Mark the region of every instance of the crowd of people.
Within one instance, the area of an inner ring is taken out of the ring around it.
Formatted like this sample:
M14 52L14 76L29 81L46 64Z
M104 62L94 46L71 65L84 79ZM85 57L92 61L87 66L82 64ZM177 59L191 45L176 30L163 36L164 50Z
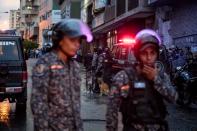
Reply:
M91 65L90 67L94 72L97 77L102 77L104 82L110 85L109 97L109 101L107 105L106 120L106 127L107 131L118 131L118 112L120 111L123 117L122 122L124 126L123 131L169 131L168 123L165 119L168 113L164 101L165 100L169 102L175 103L178 97L178 95L171 83L168 74L163 71L158 70L155 65L155 61L159 60L161 41L157 33L152 30L145 29L136 34L136 42L134 46L134 55L137 61L137 64L124 69L119 72L111 79L110 62L105 63L105 60L111 61L112 57L109 48L100 49L100 48L94 50L93 57L91 54L87 54L87 58L92 57ZM59 22L53 27L52 36L53 46L50 52L42 56L34 67L33 70L32 80L33 86L32 90L31 105L34 117L35 130L52 131L83 131L83 123L80 114L81 103L80 102L80 86L81 82L80 73L80 66L72 58L76 55L79 48L81 39L85 37L88 43L92 40L92 36L90 30L86 24L76 19L67 19ZM95 88L95 93L100 91L99 87ZM87 60L84 65L90 64Z

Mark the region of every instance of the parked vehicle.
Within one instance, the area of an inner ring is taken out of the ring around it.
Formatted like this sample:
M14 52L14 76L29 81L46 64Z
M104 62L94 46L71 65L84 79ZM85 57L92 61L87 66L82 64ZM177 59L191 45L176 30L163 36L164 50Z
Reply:
M25 110L26 108L27 94L27 69L26 60L25 55L23 49L22 40L20 36L6 35L0 35L0 102L4 101L7 97L10 103L16 102L16 107L22 107L20 108Z
M112 51L112 60L113 58L112 65L112 74L115 74L119 71L125 68L126 67L128 67L136 62L136 60L133 53L133 45L135 41L132 39L124 39L120 41L119 42L119 43L114 45Z

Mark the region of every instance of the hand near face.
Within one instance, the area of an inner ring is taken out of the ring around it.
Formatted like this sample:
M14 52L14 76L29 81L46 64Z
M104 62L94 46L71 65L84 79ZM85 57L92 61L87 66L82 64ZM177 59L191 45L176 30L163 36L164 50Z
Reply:
M144 65L143 70L142 68L142 73L145 74L146 78L149 80L154 81L155 77L157 76L158 72L157 68L149 67L151 66Z

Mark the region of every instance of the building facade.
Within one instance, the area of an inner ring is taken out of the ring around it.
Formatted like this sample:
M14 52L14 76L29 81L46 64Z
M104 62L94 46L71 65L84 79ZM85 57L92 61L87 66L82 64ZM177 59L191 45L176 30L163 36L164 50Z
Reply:
M153 10L149 7L148 6L148 1L146 0L101 0L103 1L97 0L93 0L89 1L85 0L82 2L84 2L82 8L82 19L85 20L92 29L94 36L94 44L97 48L99 46L103 47L107 46L110 48L120 40L124 38L125 37L134 37L136 33L140 30L144 28L153 28L154 22L154 14Z
M93 2L93 0L81 0L81 5L80 10L81 10L80 14L81 12L80 16L81 14L81 19L84 23L88 24L91 29L91 24L93 17L92 13L91 12L89 7L91 7ZM92 53L93 51L94 45L93 43L89 44L85 43L87 42L82 42L81 47L82 50L81 51L83 56L84 56L89 53ZM90 17L92 18L89 18Z
M186 47L197 46L197 23L196 19L197 15L197 1L193 0L187 1L182 1L178 2L174 0L149 0L149 5L155 8L155 28L159 33L162 38L162 42L169 48L173 45L173 47L176 46L182 48L182 47Z
M80 12L81 14L80 6L81 8L81 0L58 0L58 4L60 5L61 13L61 15L62 19L67 18L76 18L80 19L81 15Z
M39 0L20 0L20 13L21 11L20 20L20 30L21 34L25 40L26 39L31 40L37 43L38 43L38 23L39 17L38 19L39 8L39 4L40 6Z
M19 22L20 16L20 10L10 10L9 24L9 28L12 29L17 29L17 31L20 27L20 20Z
M39 42L40 48L48 45L51 45L51 37L52 33L51 29L55 23L59 22L61 19L61 12L60 7L57 0L40 0L40 4L39 19Z

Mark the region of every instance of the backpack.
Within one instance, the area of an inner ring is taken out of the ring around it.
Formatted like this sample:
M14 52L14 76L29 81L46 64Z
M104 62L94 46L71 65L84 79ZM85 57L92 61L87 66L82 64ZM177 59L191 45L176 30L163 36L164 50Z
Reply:
M162 96L155 90L151 87L154 83L150 81L149 81L142 76L141 76L132 68L127 68L125 69L124 70L127 75L128 75L129 79L129 83L130 87L129 90L128 97L124 98L122 98L120 109L121 114L122 112L123 120L123 124L138 123L150 123L148 124L154 123L158 123L163 122L165 118L167 113L165 105L164 105Z

